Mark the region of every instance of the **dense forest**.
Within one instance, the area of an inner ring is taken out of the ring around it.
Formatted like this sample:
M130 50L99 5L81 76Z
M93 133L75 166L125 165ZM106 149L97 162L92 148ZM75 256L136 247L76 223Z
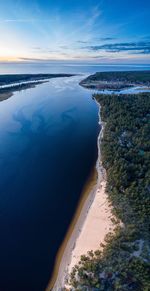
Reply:
M116 90L120 90L125 88L129 88L135 86L150 86L150 71L125 71L121 72L117 71L119 72L98 72L93 75L88 76L88 77L80 82L80 85L87 88L94 89L102 90L107 89Z
M150 83L150 71L124 71L122 72L117 71L113 72L98 72L95 74L88 77L88 79L93 80L110 81L114 80L119 81L128 81L132 83L133 82L137 83L141 82L142 84L145 83Z
M150 93L143 93L133 95L94 95L95 99L100 103L101 109L101 118L104 124L104 134L101 143L102 162L107 174L107 191L110 203L113 207L114 220L115 226L115 233L109 233L106 237L103 246L103 253L100 249L94 252L89 250L89 253L82 256L78 265L74 267L70 276L69 282L72 287L70 290L95 290L111 291L115 290L126 291L130 290L139 291L150 291L150 253L149 240L150 206Z

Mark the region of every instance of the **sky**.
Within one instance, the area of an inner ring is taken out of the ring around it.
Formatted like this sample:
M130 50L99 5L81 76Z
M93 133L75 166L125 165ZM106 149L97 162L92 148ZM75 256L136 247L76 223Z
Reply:
M89 62L100 63L133 63L150 64L150 0L53 0L0 0L0 61L36 62L59 61Z

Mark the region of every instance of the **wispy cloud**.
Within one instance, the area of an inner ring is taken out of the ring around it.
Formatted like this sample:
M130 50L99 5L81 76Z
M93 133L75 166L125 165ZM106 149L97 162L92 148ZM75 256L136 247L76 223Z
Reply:
M115 40L117 38L113 37L101 37L100 40L103 41L108 41Z
M89 41L79 40L77 40L77 43L81 44L85 44L90 42Z
M99 51L103 50L107 52L114 53L123 52L127 51L126 52L144 54L150 54L150 41L144 42L145 41L142 41L138 42L128 42L116 43L112 43L101 45L87 46L83 48L92 51Z
M51 20L49 19L42 19L30 18L28 19L0 19L0 23L23 23L38 22L51 22Z

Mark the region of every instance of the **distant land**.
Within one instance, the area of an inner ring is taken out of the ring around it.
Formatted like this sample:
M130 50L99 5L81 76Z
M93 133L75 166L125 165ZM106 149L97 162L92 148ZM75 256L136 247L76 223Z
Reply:
M23 90L34 87L37 85L47 81L49 79L53 78L66 77L70 77L74 75L72 74L9 74L5 75L0 75L0 101L6 100L7 99L11 97L15 91L18 91Z
M80 82L80 86L81 85L86 88L90 89L105 90L105 89L112 90L119 90L140 86L138 87L143 86L150 87L150 71L127 71L122 72L116 71L118 72L98 72L93 75L90 76Z

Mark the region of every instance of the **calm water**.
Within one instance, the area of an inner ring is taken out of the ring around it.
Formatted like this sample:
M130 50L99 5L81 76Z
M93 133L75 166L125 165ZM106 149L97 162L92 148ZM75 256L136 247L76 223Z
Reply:
M98 120L98 108L91 96L91 91L81 88L78 84L83 75L69 78L52 79L47 83L40 85L35 88L15 93L13 97L0 103L0 235L0 291L43 291L48 283L53 267L57 251L64 237L80 197L82 189L97 158L97 136L99 131ZM26 65L8 66L0 65L0 73L39 73L43 72L64 73L93 73L97 71L111 70L138 69L137 67L91 67L52 66Z
M0 103L0 217L0 291L41 291L45 289L52 271L56 253L63 239L74 212L84 184L87 179L91 169L95 163L97 155L97 148L96 143L98 132L98 109L89 92L78 86L79 77L71 78L53 79L48 83L40 85L35 88L16 93L12 98Z
M54 62L44 63L0 63L0 74L4 74L31 73L70 73L85 74L89 74L101 71L116 71L143 70L150 70L150 64L148 65L110 65L96 64L76 63L77 64L69 62L67 63L60 62L56 62L52 61Z

